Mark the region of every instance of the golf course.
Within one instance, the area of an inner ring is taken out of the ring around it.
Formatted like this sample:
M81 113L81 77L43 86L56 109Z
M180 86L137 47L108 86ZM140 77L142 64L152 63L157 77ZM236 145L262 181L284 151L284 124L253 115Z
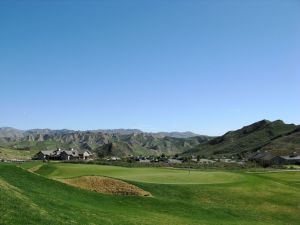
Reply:
M257 224L266 225L299 224L300 218L300 172L294 171L281 171L271 172L265 171L251 172L247 171L203 170L193 170L169 168L131 168L112 166L63 163L47 163L35 162L16 165L4 163L0 164L0 207L1 211L0 224L231 224ZM149 197L141 196L120 195L99 193L66 184L62 180L83 178L84 177L99 177L122 182L151 194Z

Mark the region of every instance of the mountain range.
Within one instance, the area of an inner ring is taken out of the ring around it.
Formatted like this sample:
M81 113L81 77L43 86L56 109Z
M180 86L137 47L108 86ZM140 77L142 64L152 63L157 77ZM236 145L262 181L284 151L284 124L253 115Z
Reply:
M172 132L148 133L133 129L98 130L85 131L63 130L37 129L28 130L24 131L9 127L0 128L0 146L12 149L23 150L39 150L54 149L58 147L63 148L69 148L88 149L93 151L100 155L114 155L118 156L135 155L158 155L163 153L170 154L181 153L201 143L211 139L211 137L202 135L198 135L191 132Z
M285 155L295 153L300 154L300 126L293 124L286 124L280 120L272 121L262 120L234 131L230 131L223 135L218 137L213 137L202 135L198 135L191 132L169 132L149 133L134 129L93 130L86 131L39 129L34 129L25 131L7 127L0 128L0 147L19 150L41 150L54 149L58 147L63 148L67 148L88 149L102 156L112 155L116 156L139 155L159 155L163 153L169 155L180 154L184 156L199 155L205 157L216 156L214 157L227 156L239 156L243 157L257 151L268 151L277 155Z
M150 134L156 137L161 137L161 138L165 137L184 138L188 138L198 136L202 136L195 133L189 131L185 132L155 132L157 133L151 132L144 132L138 129L96 129L98 130L93 130L81 131L82 132L100 133L111 134L118 134L122 135L135 134L140 134L144 133L146 134ZM78 131L66 129L57 130L45 129L38 129L22 130L10 127L0 127L0 138L13 138L15 139L25 137L29 135L46 134L62 134L80 132L80 131Z

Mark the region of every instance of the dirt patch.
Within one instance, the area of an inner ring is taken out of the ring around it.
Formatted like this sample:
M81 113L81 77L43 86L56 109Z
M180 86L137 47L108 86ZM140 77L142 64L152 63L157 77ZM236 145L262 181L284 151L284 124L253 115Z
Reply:
M150 192L145 191L138 187L123 181L118 180L110 178L97 176L82 176L82 177L67 179L59 179L61 182L77 187L84 189L101 193L110 194L121 195L142 196L151 196Z
M39 165L35 166L31 168L28 169L29 172L34 173L41 168L42 165Z

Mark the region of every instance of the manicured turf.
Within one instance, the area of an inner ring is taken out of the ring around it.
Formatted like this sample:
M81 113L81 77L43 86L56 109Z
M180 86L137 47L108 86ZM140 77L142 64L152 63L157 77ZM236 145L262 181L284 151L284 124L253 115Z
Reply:
M49 163L51 164L46 164L37 171L36 172L42 175L51 177L56 178L67 178L88 175L96 175L107 176L120 179L147 183L170 184L211 184L224 183L239 182L243 180L243 176L237 173L225 172L207 172L196 170L191 170L191 171L182 169L162 168L129 168L113 166L91 165L80 164L58 163Z
M233 173L233 177L238 177L238 181L229 176L230 181L225 183L219 182L219 173L212 173L208 176L202 175L203 171L195 178L204 182L206 178L210 181L205 184L190 184L194 182L188 181L186 185L182 183L186 180L181 180L180 184L162 184L158 183L144 182L130 181L134 184L152 193L153 197L114 196L96 193L75 188L56 181L26 171L13 165L0 164L0 224L156 224L175 224L240 225L280 225L285 224L298 225L300 220L300 188L297 183L300 173L294 172L268 173L247 173L243 172ZM101 166L96 166L85 169L86 165L50 164L41 167L38 172L49 177L63 177L65 172L65 177L85 175L95 175L96 171L107 172L106 176L128 178L129 170L132 174L130 180L148 179L142 177L142 172L152 174L156 171L159 177L165 169L147 168L134 168L130 169L117 167L116 168L106 167L107 171ZM181 173L188 171L171 170L175 177L177 172L180 180ZM28 165L23 164L27 168L36 167L36 164ZM213 174L217 183L211 183ZM231 174L230 172L221 172L225 174ZM140 178L134 179L135 174ZM175 180L171 178L169 182Z

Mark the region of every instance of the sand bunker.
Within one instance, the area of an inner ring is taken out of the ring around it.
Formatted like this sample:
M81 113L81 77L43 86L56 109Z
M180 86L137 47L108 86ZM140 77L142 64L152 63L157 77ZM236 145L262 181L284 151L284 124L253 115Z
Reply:
M122 195L141 196L151 196L151 194L134 185L118 180L110 178L97 176L82 176L82 177L66 179L59 179L61 182L77 187L84 189L101 193L110 194Z

